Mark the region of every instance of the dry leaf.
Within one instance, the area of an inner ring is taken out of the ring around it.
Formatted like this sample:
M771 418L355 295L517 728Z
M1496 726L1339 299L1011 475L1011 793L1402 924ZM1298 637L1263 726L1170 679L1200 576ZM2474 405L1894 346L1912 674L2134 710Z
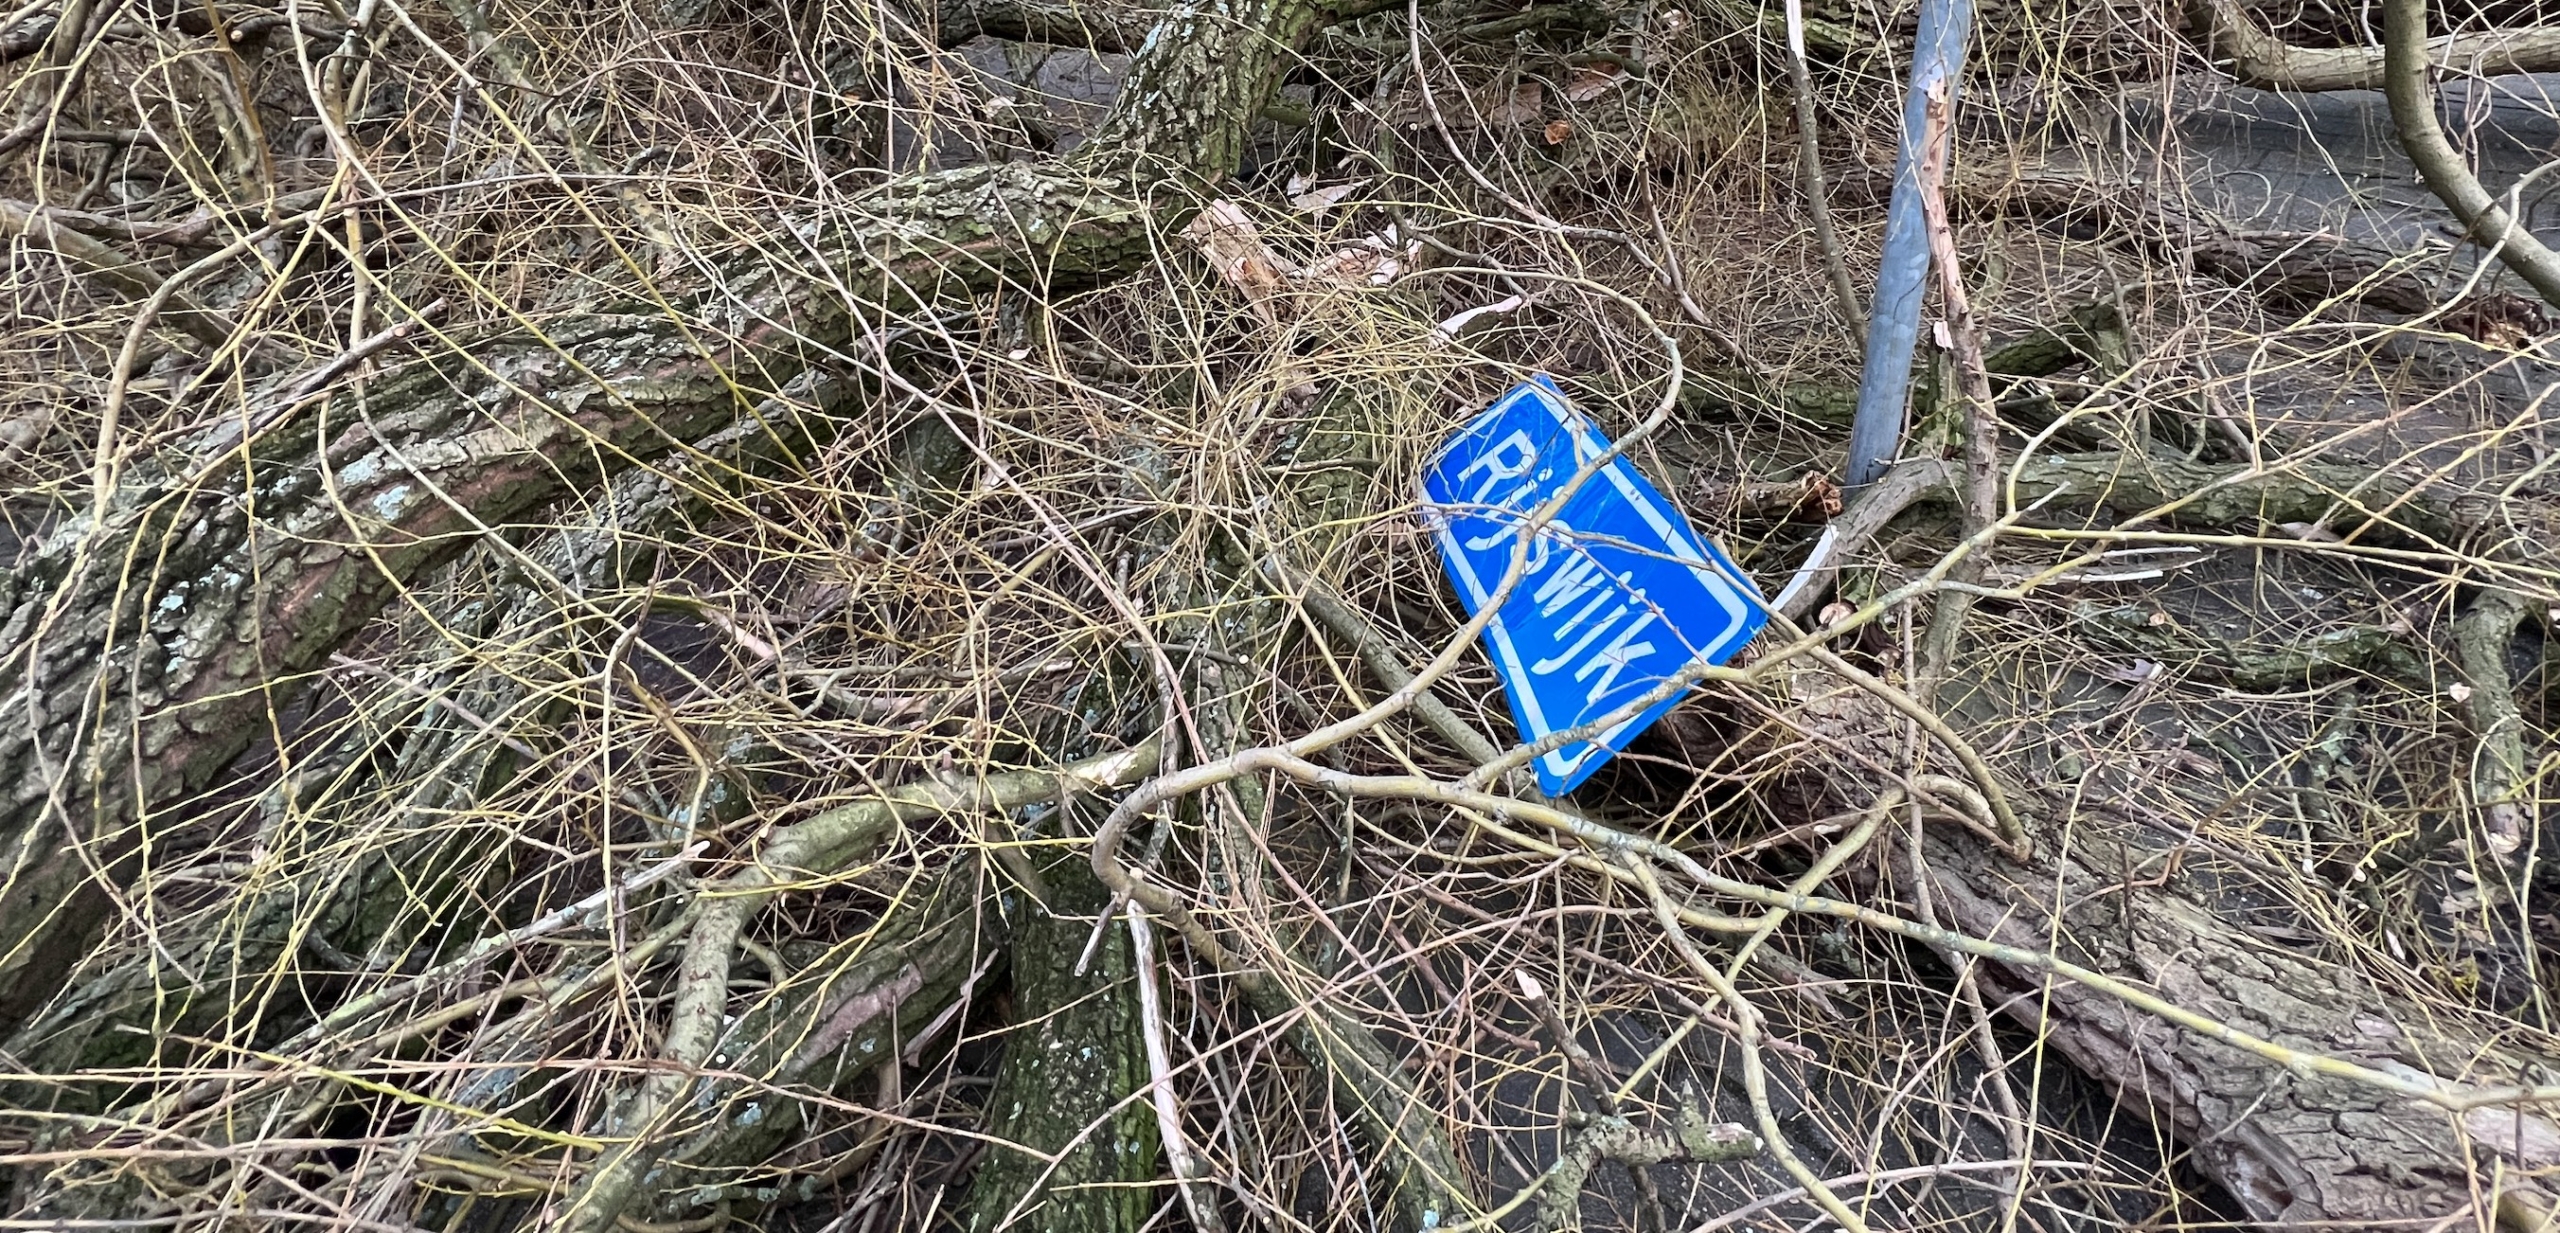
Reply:
M1292 208L1302 213L1321 215L1370 182L1367 178L1332 187L1300 191L1301 185L1293 181L1290 202Z
M1591 102L1618 86L1623 78L1622 68L1613 64L1598 64L1579 67L1563 89L1564 98L1576 104Z
M1544 97L1543 86L1536 82L1522 82L1506 97L1495 102L1485 113L1486 123L1494 125L1526 125L1538 123L1542 117Z
M1345 248L1294 273L1294 277L1307 282L1345 286L1359 285L1384 286L1394 281L1420 253L1420 241L1407 241L1399 247L1395 228L1391 224L1384 233L1365 237L1358 245Z
M1496 302L1464 310L1442 321L1433 329L1433 341L1444 344L1455 340L1476 321L1489 316L1503 315L1516 311L1527 303L1525 297L1516 294Z
M1560 145L1570 137L1574 131L1571 122L1561 119L1549 122L1545 127L1543 136L1547 145Z
M2106 668L2102 675L2112 681L2128 684L2139 684L2150 680L2163 672L2163 666L2155 661L2144 659L2135 659L2123 664Z
M1403 273L1404 260L1393 250L1363 246L1343 249L1298 271L1297 277L1310 282L1343 286L1357 285L1382 286L1392 282Z
M1807 495L1804 503L1814 509L1824 521L1839 517L1844 507L1844 493L1831 478L1819 471L1809 471L1802 478L1802 485Z
M1239 205L1223 199L1208 204L1185 229L1184 235L1197 245L1223 279L1243 292L1266 322L1277 322L1272 302L1283 283L1282 265L1261 240L1258 230Z

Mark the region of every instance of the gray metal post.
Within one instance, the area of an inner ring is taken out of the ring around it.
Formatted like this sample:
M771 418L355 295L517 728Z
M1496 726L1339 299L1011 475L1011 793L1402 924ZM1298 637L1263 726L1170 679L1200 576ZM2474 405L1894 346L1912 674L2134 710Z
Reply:
M1944 82L1949 99L1955 95L1973 18L1972 0L1922 0L1913 64L1876 293L1871 304L1859 397L1851 432L1845 486L1854 489L1875 481L1897 453L1931 256L1917 184L1917 162L1925 129L1928 96L1933 86Z

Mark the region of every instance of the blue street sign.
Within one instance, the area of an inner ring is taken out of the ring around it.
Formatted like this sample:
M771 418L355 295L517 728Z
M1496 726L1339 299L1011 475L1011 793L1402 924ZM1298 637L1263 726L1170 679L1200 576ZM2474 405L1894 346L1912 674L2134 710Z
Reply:
M1756 588L1721 552L1701 539L1677 510L1622 457L1613 459L1578 488L1529 546L1522 574L1483 632L1522 737L1527 743L1604 718L1694 663L1724 664L1766 623L1767 609ZM1609 443L1542 374L1514 388L1452 438L1424 469L1424 503L1451 579L1471 615L1480 611L1501 585L1529 514L1560 492L1582 466L1607 451ZM1676 695L1619 720L1590 740L1568 744L1536 760L1537 779L1549 795L1571 791L1677 701Z

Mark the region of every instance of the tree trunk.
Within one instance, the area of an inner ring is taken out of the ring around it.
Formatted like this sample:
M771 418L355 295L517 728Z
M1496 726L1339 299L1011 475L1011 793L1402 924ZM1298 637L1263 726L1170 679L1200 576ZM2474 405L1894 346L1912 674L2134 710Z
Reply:
M357 957L405 954L419 924L407 916L418 900L398 887L485 847L481 839L431 826L353 864L322 862L328 875L317 883L286 878L248 897L214 929L162 933L161 946L84 980L76 997L57 999L0 1045L32 1073L56 1074L144 1065L163 1034L208 1035L239 1006L266 1002L286 965L276 963L307 926L311 940ZM435 818L499 789L522 761L516 751L458 717L513 715L528 689L507 667L485 664L457 673L431 653L418 663L395 661L383 671L395 683L377 692L334 745L296 760L290 782L276 782L251 808L262 821L296 809L382 809L402 819ZM618 558L613 535L664 521L677 506L680 486L663 475L626 478L596 522L569 528L520 550L530 576L559 581L571 590L601 586L623 575L633 563ZM514 560L484 560L486 592L452 584L415 624L504 645L549 638L561 619L561 597L514 582ZM81 1108L84 1089L65 1085L55 1095ZM390 800L367 797L376 786L397 784L403 792ZM289 844L277 857L288 864L298 855Z
M2504 1158L2511 1173L2560 1165L2560 1128L2534 1112L2489 1108L2459 1117L2350 1080L2301 1073L2157 1020L2102 993L2075 984L1993 972L1985 983L2019 1019L2043 1030L2055 1047L2129 1106L2162 1116L2196 1161L2254 1220L2291 1225L2427 1222L2493 1213L2485 1182L2494 1159ZM2160 850L2083 835L2072 858L2018 869L1964 836L1932 852L1932 886L1948 926L2013 945L2061 948L2075 963L2143 982L2174 1003L2259 1037L2389 1070L2488 1087L2532 1080L2525 1063L2437 1007L2422 1007L2389 995L2351 970L2252 936L2187 887L2127 888L2121 869L2156 861Z
M2447 1007L2412 1003L2351 969L2255 936L2230 919L2203 858L2163 877L2165 848L2103 817L2093 803L2065 825L2050 819L2039 829L2036 860L2023 867L1952 823L1928 827L1929 887L1943 926L2133 980L2180 1007L2289 1048L2347 1058L2402 1076L2487 1087L2539 1081L2554 1070L2551 1060L2521 1056ZM2362 1227L2406 1220L2414 1227L2473 1214L2485 1228L2496 1203L2484 1184L2494 1158L2505 1158L2510 1173L2560 1164L2560 1127L2528 1109L2488 1108L2460 1117L2351 1080L2301 1072L2155 1018L2095 988L1984 962L1980 971L1991 1000L2135 1110L2146 1111L2174 1130L2201 1171L2240 1203L2249 1219L2296 1226ZM1824 673L1803 673L1794 681L1807 726L1875 759L1899 749L1900 717L1866 694ZM1829 784L1885 785L1845 760L1825 767Z
M1149 1079L1128 930L1119 920L1104 923L1102 941L1084 975L1074 970L1110 898L1080 851L1073 851L1042 869L1047 904L1024 900L1010 953L1015 1027L1006 1038L1000 1068L987 1108L985 1131L998 1139L1059 1158L1055 1164L1001 1145L991 1146L970 1187L963 1224L975 1233L1011 1228L1067 1233L1134 1233L1157 1205L1159 1139L1147 1102L1139 1093Z
M716 285L666 311L632 303L562 324L542 336L468 340L353 392L291 402L275 395L255 425L214 429L180 466L136 465L101 508L73 518L0 587L0 660L12 677L0 763L0 1035L16 1027L61 988L153 848L170 845L190 806L282 708L284 694L415 577L481 536L641 459L681 448L848 345L868 314L836 288L744 253ZM835 271L861 299L965 293L1009 282L1052 284L1106 279L1154 259L1157 241L1196 208L1196 193L1232 171L1252 122L1298 44L1343 11L1311 0L1195 0L1164 15L1101 130L1070 160L978 166L891 180L836 217L789 226L775 244L802 266Z

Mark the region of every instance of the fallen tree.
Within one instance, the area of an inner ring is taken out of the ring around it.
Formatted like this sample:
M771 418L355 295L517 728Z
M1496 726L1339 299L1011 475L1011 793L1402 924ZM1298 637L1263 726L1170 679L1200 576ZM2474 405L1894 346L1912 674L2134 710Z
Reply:
M359 176L259 216L204 269L319 244L346 249L356 330L298 361L263 307L291 278L193 303L102 244L195 244L250 215L208 210L193 239L62 203L10 216L124 309L91 452L47 481L50 515L0 594L15 710L0 749L0 1092L13 1218L187 1222L241 1200L261 1222L318 1213L395 1226L696 1227L824 1201L849 1228L961 1210L970 1227L1139 1228L1151 1220L1449 1223L1581 1218L1618 1176L1662 1220L1667 1178L1786 1176L1725 1210L1804 1200L1858 1228L1857 1186L1935 1173L1830 1133L1803 1057L1846 1069L1859 1042L1777 1014L1768 987L1824 1005L1820 917L1951 958L1985 1094L2010 1084L1992 1013L2023 1023L2175 1138L2248 1219L2359 1222L2534 1211L2536 1186L2476 1177L2551 1165L2545 1042L2515 1022L2438 1009L2328 958L2274 955L2124 818L2098 823L2033 792L1973 725L1903 695L1867 629L1944 591L1851 578L1847 617L1711 681L1728 722L1782 739L1725 741L1684 796L1626 781L1564 813L1502 781L1499 706L1397 508L1427 441L1490 393L1465 322L1577 306L1571 346L1491 367L1588 364L1638 391L1635 445L1748 419L1735 399L1681 402L1684 345L1716 324L1671 253L1508 195L1504 158L1587 167L1643 59L1591 13L1510 14L1432 39L1443 12L1224 0L1145 14L960 3L933 15L926 44L996 33L1132 56L1106 117L1074 153L897 174L727 240L613 173L568 105L534 104L575 174L550 175L594 296L571 309L487 290L459 243L416 246L500 312L457 327L363 273L408 196ZM2463 789L2531 837L2535 707L2514 697L2503 658L2544 581L2542 505L2307 451L2268 466L2198 428L2179 457L2094 429L2009 476L2022 528L2114 541L2176 527L2462 576L2504 596L2467 610L2459 659L2490 751ZM2003 186L2047 214L2089 209L2145 257L2193 267L2297 310L2347 300L2416 317L2444 308L2444 288L2349 244L2231 232L2138 195L2060 179ZM1244 164L1283 80L1313 77L1318 31L1370 18L1345 46L1396 49L1359 103L1311 108L1328 157L1291 210L1318 217L1376 176L1375 233L1259 239L1239 206L1188 226ZM1579 1036L1612 996L1561 992L1522 1033L1508 979L1550 959L1641 984L1680 1028L1634 1058L1596 1058ZM2004 391L2090 364L2102 390L2140 361L2120 305L1991 354ZM927 88L817 46L792 78L812 116ZM1576 39L1538 94L1436 63L1551 31ZM1525 1143L1498 1084L1461 1079L1472 1060L1572 1084ZM1485 868L1535 870L1483 900L1513 913L1456 929L1417 907ZM1853 505L1841 525L1986 555L2013 542ZM1700 798L1781 824L1774 840L1667 828ZM2091 418L2087 390L2021 400L2023 437ZM2371 655L2245 667L2250 682L2383 671ZM366 122L346 84L315 88L323 147ZM2016 1135L2063 1133L2007 1094L1966 1099ZM2068 1170L2024 1153L2005 1165L2018 1201ZM1734 1065L1709 1067L1678 1048L1695 1031L1732 1042ZM1803 412L1839 391L1748 372ZM1789 481L1763 507L1798 517L1824 485ZM163 418L116 418L156 381ZM237 400L218 416L187 403L228 381ZM356 18L285 40L358 40ZM988 115L1024 104L949 87ZM518 57L504 89L544 98ZM1198 246L1218 283L1170 255Z
M2225 59L2233 76L2246 85L2269 90L2310 92L2383 89L2387 83L2386 53L2381 47L2307 47L2290 44L2268 33L2247 7L2233 0L2199 0L2186 8L2186 21L2218 58ZM2560 30L2537 26L2436 36L2426 41L2426 56L2435 63L2481 77L2548 72L2560 67Z

